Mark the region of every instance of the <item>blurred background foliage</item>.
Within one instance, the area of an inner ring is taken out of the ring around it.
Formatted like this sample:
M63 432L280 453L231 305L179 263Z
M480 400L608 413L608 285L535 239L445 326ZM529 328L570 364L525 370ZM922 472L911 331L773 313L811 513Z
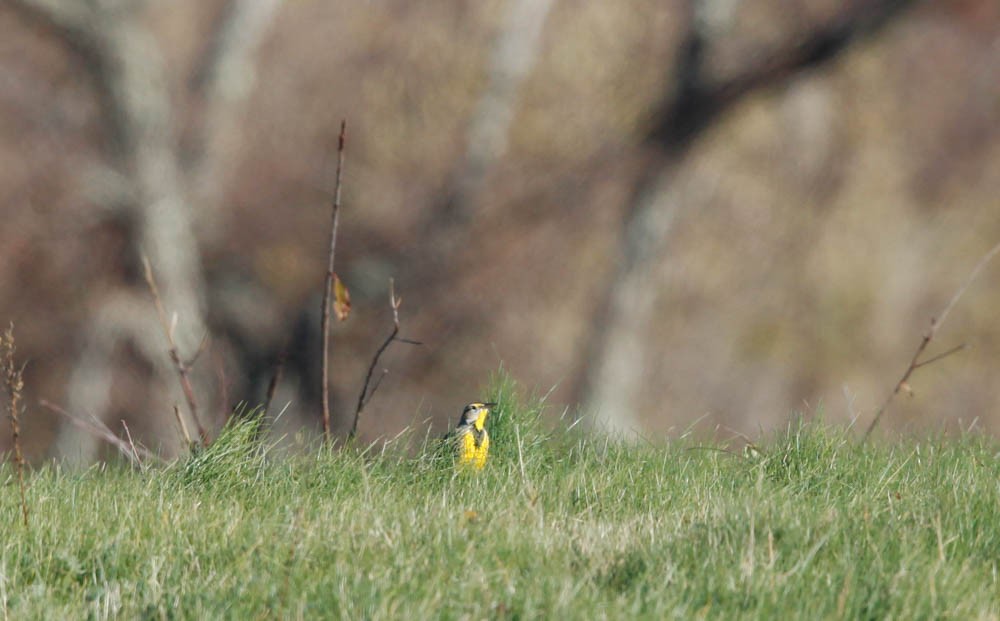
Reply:
M370 356L391 328L388 278L402 298L402 334L425 345L394 345L381 362L389 372L360 422L361 437L368 441L429 420L438 429L484 391L487 375L500 365L558 407L595 417L599 426L662 437L696 423L704 431L751 433L786 422L796 410L866 423L901 374L922 334L981 255L1000 239L1000 5L994 0L703 0L408 2L121 0L14 0L0 9L0 319L14 321L30 399L22 427L32 459L55 454L91 461L103 450L34 404L42 397L103 418L115 430L121 418L142 442L170 453L180 445L170 409L181 399L138 265L141 252L149 252L189 355L205 331L211 335L195 366L203 415L216 426L236 401L260 402L281 351L289 355L276 403L290 403L275 432L309 437L318 431L318 327L339 124L349 122L337 271L351 292L354 313L333 329L334 429L346 431ZM1000 266L991 267L953 311L930 353L964 341L972 348L914 376L914 396L897 400L885 426L908 430L1000 422Z

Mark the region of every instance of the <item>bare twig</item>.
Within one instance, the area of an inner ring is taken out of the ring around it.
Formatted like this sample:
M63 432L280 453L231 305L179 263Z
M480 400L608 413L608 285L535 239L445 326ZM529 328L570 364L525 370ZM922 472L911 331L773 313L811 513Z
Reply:
M963 349L965 345L960 345L924 361L919 359L948 315L979 274L1000 250L1000 243L996 243L979 261L939 315L931 318L930 327L923 336L905 372L886 399L876 412L864 436L864 441L870 436L896 395L902 390L908 387L908 379L916 369L946 357Z
M180 384L189 408L189 410L197 428L201 444L207 445L208 437L199 417L197 404L193 388L189 377L190 365L181 359L173 334L177 319L176 313L168 324L166 315L149 260L144 254L142 260L144 268L145 279L153 297L158 316L169 344L169 355L178 375ZM201 344L192 361L202 352ZM202 343L206 342L203 337Z
M351 439L356 437L358 424L361 412L374 395L387 371L385 369L369 392L369 387L375 369L381 356L393 341L398 341L416 345L423 344L418 341L401 338L397 336L400 329L398 312L402 300L394 294L394 280L390 279L390 291L389 300L393 315L393 328L390 334L376 351L369 366L358 400L352 425L349 435Z
M931 364L965 349L967 345L963 343L948 350L942 353L920 362L914 366L914 370L923 366Z
M116 435L96 417L91 417L90 421L81 418L46 400L40 400L39 404L43 407L66 418L70 423L88 433L110 444L117 449L134 464L134 455L139 455L148 461L153 460L162 461L156 454L140 446L131 446Z
M2 362L3 380L9 399L9 411L17 472L20 492L20 497L24 527L28 529L28 510L26 498L26 486L24 476L25 463L21 444L19 418L20 403L23 387L23 366L16 366L14 354L16 350L13 329L13 323L11 323L0 341L2 352Z
M341 186L346 134L346 120L342 120L338 144L338 162L337 166L334 197L332 207L332 216L328 262L322 306L321 330L322 346L321 378L322 392L322 414L324 441L330 441L329 369L329 329L331 298L334 282L334 268L336 243L341 195Z

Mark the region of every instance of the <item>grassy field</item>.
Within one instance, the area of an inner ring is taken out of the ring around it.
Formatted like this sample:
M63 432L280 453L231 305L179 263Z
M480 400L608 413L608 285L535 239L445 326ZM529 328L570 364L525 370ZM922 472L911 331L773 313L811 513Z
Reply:
M976 436L863 446L850 433L816 424L797 425L761 444L762 454L749 456L701 447L684 440L662 445L622 446L573 432L542 433L536 405L518 403L506 384L494 422L494 458L481 474L459 473L433 449L416 455L395 451L324 450L305 456L279 459L254 443L251 426L233 426L208 450L167 467L138 470L115 464L73 474L46 467L29 476L30 526L23 528L14 471L7 466L1 508L0 603L4 619L505 618L677 618L846 619L995 618L1000 610L997 564L1000 559L1000 468L995 441Z

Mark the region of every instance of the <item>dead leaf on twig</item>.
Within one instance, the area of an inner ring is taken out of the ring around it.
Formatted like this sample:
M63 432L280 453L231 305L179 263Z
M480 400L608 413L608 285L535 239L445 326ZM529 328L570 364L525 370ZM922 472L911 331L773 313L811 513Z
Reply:
M334 300L333 309L338 320L342 322L348 318L351 310L351 304L349 291L340 279L338 275L334 273L334 281L333 286Z

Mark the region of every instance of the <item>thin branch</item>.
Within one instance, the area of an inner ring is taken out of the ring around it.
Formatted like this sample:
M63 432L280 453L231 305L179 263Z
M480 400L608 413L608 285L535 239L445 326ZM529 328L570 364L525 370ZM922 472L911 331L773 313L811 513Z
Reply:
M932 319L932 332L936 330L938 325L942 323L962 296L981 272L1000 250L1000 241L995 246L988 251L980 260L970 273L963 285L958 289L942 312L937 320Z
M420 344L419 342L397 337L400 327L398 312L402 300L394 295L394 281L390 277L389 286L389 300L393 315L393 328L390 334L376 351L369 366L357 403L355 414L349 436L352 439L356 437L360 414L379 386L387 371L382 374L369 393L369 387L375 369L381 356L393 341L399 341L411 344Z
M916 369L931 364L949 356L965 349L967 345L963 343L948 350L942 353L920 362L913 367Z
M143 254L142 259L145 279L152 295L158 316L169 344L169 355L178 375L180 384L199 435L200 441L203 446L208 444L208 437L205 429L200 420L194 392L189 375L190 368L180 357L174 337L174 330L177 320L176 313L172 318L171 323L167 321L166 315L148 257Z
M329 370L329 330L331 298L334 282L334 270L336 243L341 197L342 174L344 159L346 132L346 120L342 120L338 144L338 161L336 175L335 190L332 208L332 216L328 262L322 305L321 332L322 346L321 377L322 393L322 416L324 440L329 442L330 438Z
M996 243L979 261L939 315L931 318L930 327L923 336L906 370L891 392L876 412L863 438L866 441L878 424L896 395L908 385L908 379L916 369L934 362L963 349L964 344L924 361L918 360L925 350L948 315L979 274L1000 250L1000 243Z

